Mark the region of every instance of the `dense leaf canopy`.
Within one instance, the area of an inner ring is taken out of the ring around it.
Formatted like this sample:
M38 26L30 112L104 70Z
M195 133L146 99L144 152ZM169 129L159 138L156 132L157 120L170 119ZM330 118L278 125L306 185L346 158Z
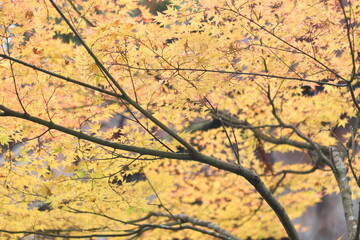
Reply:
M351 200L360 196L357 184L359 157L356 153L357 133L357 119L360 108L358 102L359 52L360 1L296 0L277 1L173 0L166 10L153 15L148 8L133 1L39 0L5 0L0 3L0 31L2 43L0 57L0 143L3 147L0 170L0 231L2 237L19 238L30 234L84 238L88 236L129 237L141 236L145 239L207 239L211 237L224 239L278 237L288 236L297 240L295 229L305 231L305 227L292 225L290 220L301 216L307 207L319 202L325 194L341 191L349 234L354 237L356 226ZM270 158L270 153L285 153L293 151L301 152L293 165ZM351 125L351 130L339 134L333 131ZM350 181L345 180L344 163L352 169L347 174ZM301 161L310 154L313 161Z

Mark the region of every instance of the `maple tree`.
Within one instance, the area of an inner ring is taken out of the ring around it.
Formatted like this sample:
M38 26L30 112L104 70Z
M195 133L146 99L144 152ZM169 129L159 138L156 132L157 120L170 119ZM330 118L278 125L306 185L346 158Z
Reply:
M109 239L121 237L155 239L173 239L177 238L206 239L212 237L222 239L260 238L269 237L299 239L298 231L307 230L293 224L291 220L302 215L307 207L319 202L324 195L336 192L341 195L348 232L342 235L356 240L359 235L359 220L352 201L360 196L359 185L358 123L360 106L358 102L359 52L359 23L355 20L360 10L360 1L296 0L279 1L173 0L164 11L153 16L147 7L131 1L103 1L5 0L0 3L0 29L2 41L0 59L0 142L4 150L0 168L0 235L8 238L38 235L67 238L85 238L103 236ZM311 156L313 162L288 165L283 162L273 162L269 154L275 152L299 151ZM340 136L332 129L348 125L350 130Z

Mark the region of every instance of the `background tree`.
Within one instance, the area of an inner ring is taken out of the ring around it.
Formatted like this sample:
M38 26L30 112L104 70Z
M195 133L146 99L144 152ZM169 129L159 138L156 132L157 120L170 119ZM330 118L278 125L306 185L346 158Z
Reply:
M0 173L0 188L1 208L0 230L2 237L19 238L32 234L68 238L82 238L99 236L156 239L188 238L193 239L209 238L232 239L269 237L299 239L298 232L304 230L290 220L300 216L306 208L319 201L323 195L338 191L341 195L348 232L343 233L344 238L357 239L360 230L352 199L359 198L358 121L360 107L358 102L359 24L355 19L360 10L359 2L311 0L301 1L172 1L162 13L153 16L146 7L130 1L43 1L17 0L2 2L0 6L1 43L1 66L0 142L4 147ZM298 151L311 156L313 162L288 165L270 158L270 153ZM350 131L338 136L332 129L350 125ZM112 119L120 119L117 125L107 124Z

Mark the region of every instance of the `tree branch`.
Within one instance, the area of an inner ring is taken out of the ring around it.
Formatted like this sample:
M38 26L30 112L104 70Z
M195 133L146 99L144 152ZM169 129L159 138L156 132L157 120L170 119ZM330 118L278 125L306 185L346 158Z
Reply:
M270 78L280 79L285 80L292 80L304 82L316 83L320 85L320 86L327 85L337 87L345 87L348 85L346 84L334 84L334 83L318 81L309 79L290 77L274 75L269 74L257 73L244 72L232 71L221 70L209 69L187 68L155 68L137 67L128 65L126 64L116 63L112 65L117 65L133 69L149 71L189 71L194 72L215 73L230 74L234 75L255 76ZM331 79L326 79L326 81L331 81Z
M240 120L234 116L232 116L222 113L217 113L218 117L220 117L222 121L224 121L227 125L239 128L249 129L253 132L255 136L267 142L272 143L277 145L281 145L285 144L288 145L302 149L306 149L313 150L316 148L313 145L308 142L301 142L287 138L283 137L277 138L271 137L267 135L260 130L259 131L259 127L253 126L245 121ZM325 153L329 153L328 147L320 146L318 147ZM280 126L284 127L281 125L274 125L276 126ZM267 126L266 124L265 127Z
M345 215L345 219L349 235L349 239L353 240L357 240L356 236L357 225L353 206L352 195L348 179L346 175L348 170L344 162L344 156L343 152L332 148L332 156L334 167L333 172L337 181L339 187Z
M230 8L228 9L223 8L225 9L223 10L227 10L237 14L239 16L245 19L267 33L272 36L276 39L290 47L294 49L301 54L305 55L306 56L322 66L328 71L333 74L338 78L344 81L348 81L346 79L341 76L322 62L315 57L311 56L311 55L295 46L288 42L283 39L267 29L263 26L259 24L252 19L244 15L237 9L235 10Z
M350 82L351 82L355 79L356 69L355 51L354 46L353 40L351 38L351 28L350 22L346 14L345 8L344 4L342 0L339 0L340 5L344 16L346 31L347 29L347 34L346 34L349 46L349 49L352 62L352 70L351 77L349 81ZM350 0L349 3L350 5Z
M119 94L107 91L98 87L93 86L89 84L84 83L79 81L50 71L36 66L25 62L21 60L14 58L4 54L0 54L0 57L16 62L22 65L33 69L44 73L57 78L65 80L65 81L73 83L77 85L82 86L86 88L94 90L98 92L112 96L118 98L123 99L123 96Z
M284 227L290 239L294 240L298 240L299 238L298 234L291 220L282 206L273 195L260 178L257 174L250 170L242 167L237 164L234 164L221 161L215 158L198 153L199 154L193 155L194 159L193 160L207 164L226 171L234 173L245 178L248 182L254 186L254 187L269 205L273 210L276 214Z
M155 212L151 212L145 217L130 221L123 221L119 219L114 218L104 214L93 212L79 210L70 208L74 213L81 213L90 214L107 218L108 219L126 224L134 225L140 229L153 228L158 228L158 226L167 226L159 228L165 228L165 229L177 231L182 229L176 229L179 228L183 228L183 227L196 231L222 239L227 240L241 240L228 232L217 225L211 222L198 219L182 214L173 215L170 213ZM155 217L165 217L171 220L175 220L175 222L171 222L164 224L154 224L140 223L154 216ZM212 231L197 227L197 226L204 227L212 230ZM190 223L195 226L185 225L183 223ZM175 227L176 224L180 227Z
M130 98L130 97L109 72L96 56L90 48L85 42L81 36L75 28L56 4L53 0L49 0L53 6L64 20L69 27L79 40L82 45L93 59L99 68L104 74L116 87L120 91L122 95L124 100L125 100L131 105L143 114L144 116L157 125L163 130L175 139L186 148L188 149L190 153L197 152L197 151L193 146L183 139L172 130L150 114L150 113L143 108L135 101Z
M0 110L2 110L4 115L1 117L7 116L11 117L15 117L27 120L47 127L50 129L54 129L72 136L92 142L98 144L116 149L139 153L143 155L150 155L165 158L177 159L182 160L190 160L191 156L186 153L176 153L161 151L145 148L128 145L117 143L91 136L82 132L71 129L54 123L53 122L44 120L30 115L25 113L21 113L10 109L0 104Z
M284 209L261 180L260 177L253 172L236 164L228 163L209 156L204 155L198 152L192 153L191 155L186 153L173 153L126 145L105 140L90 136L82 132L76 131L36 117L27 114L13 111L0 104L0 110L2 110L5 116L11 116L27 120L67 134L82 139L116 149L124 150L139 153L143 155L149 155L181 160L192 160L207 164L220 169L240 175L250 182L275 212L283 225L290 238L294 240L299 239L295 228Z
M164 217L171 218L175 217L175 219L179 220L184 223L188 222L189 223L200 226L205 227L211 229L220 234L229 238L229 239L240 240L240 239L234 236L228 232L217 225L211 222L202 220L195 218L193 218L184 214L180 214L171 216L170 214L159 212L151 212L150 215L155 216L159 216Z

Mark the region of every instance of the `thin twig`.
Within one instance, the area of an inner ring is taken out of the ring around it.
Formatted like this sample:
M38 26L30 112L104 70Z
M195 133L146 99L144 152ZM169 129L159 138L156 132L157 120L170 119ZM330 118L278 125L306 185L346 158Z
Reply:
M126 67L139 70L156 71L183 71L198 72L213 73L230 74L234 75L255 76L270 78L273 78L287 80L293 80L297 81L315 83L320 85L321 86L326 85L336 87L345 87L348 85L346 84L338 84L330 83L331 79L327 79L325 80L330 82L327 82L308 79L291 77L281 76L269 74L255 73L247 72L231 71L221 70L209 69L187 68L183 68L179 67L175 68L152 68L142 67L130 66L126 64L117 63L113 63L113 65L117 65Z
M347 32L346 34L349 46L350 55L352 60L352 70L351 77L349 81L350 82L352 82L355 78L356 71L356 67L355 52L353 39L351 39L351 29L353 28L350 23L351 19L349 20L346 14L345 7L343 1L344 0L339 0L340 5L342 10L345 22L345 27ZM348 4L352 4L350 2L350 0Z

